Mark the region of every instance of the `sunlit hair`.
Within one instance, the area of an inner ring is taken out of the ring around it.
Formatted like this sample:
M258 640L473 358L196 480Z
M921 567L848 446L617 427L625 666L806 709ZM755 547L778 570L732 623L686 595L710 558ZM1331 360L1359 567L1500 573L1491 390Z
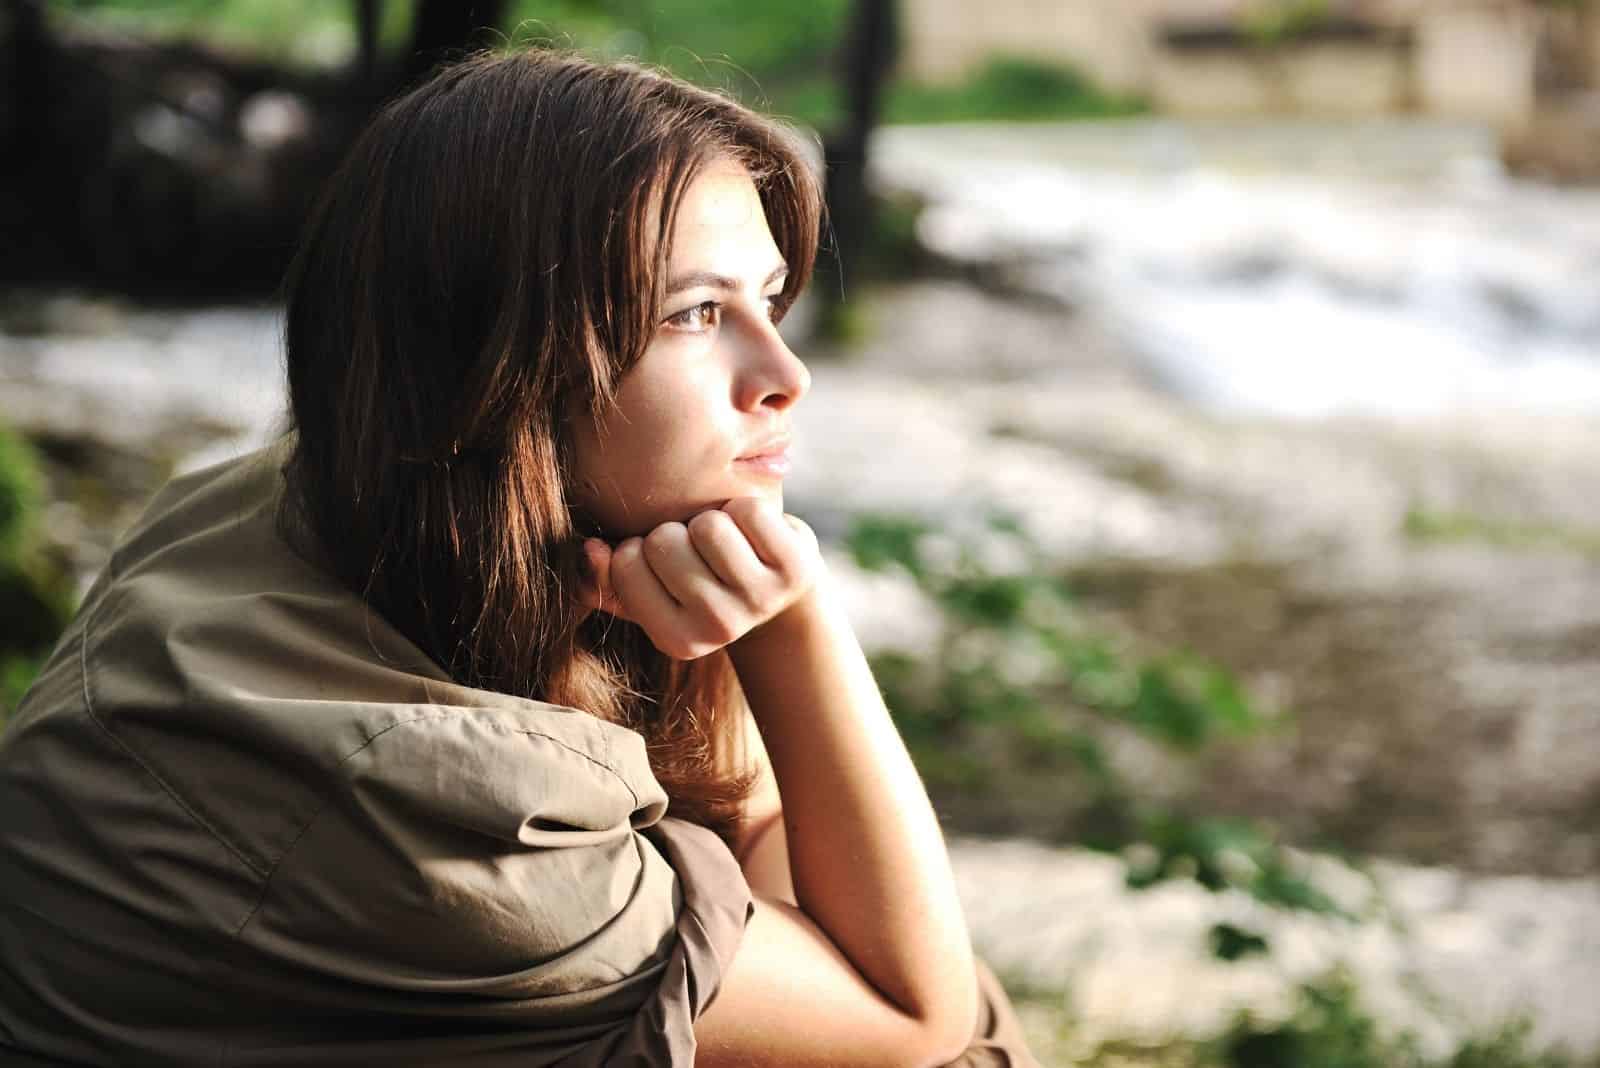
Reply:
M682 663L657 651L640 628L577 604L581 537L599 528L574 506L574 420L601 419L656 328L673 219L689 182L714 159L733 159L749 169L789 272L778 306L786 309L807 282L814 261L821 209L818 183L789 130L723 97L637 64L597 64L565 52L535 51L469 57L386 106L359 138L318 202L285 282L288 379L296 438L286 497L338 576L460 683L569 706L640 731L674 814L706 824L728 839L753 780L737 759L744 700L725 652Z

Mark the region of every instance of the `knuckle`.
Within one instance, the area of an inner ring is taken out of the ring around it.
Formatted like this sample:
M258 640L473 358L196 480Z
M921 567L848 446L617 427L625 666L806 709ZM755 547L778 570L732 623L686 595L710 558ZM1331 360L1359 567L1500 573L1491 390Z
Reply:
M772 568L786 585L792 582L798 577L802 567L799 555L788 546L778 546L773 551L773 563Z
M749 616L760 618L768 612L768 597L763 590L751 588L741 588L737 591L740 605Z
M709 510L698 514L691 519L688 525L688 532L697 539L709 539L719 532L726 529L725 524L732 521L730 516L719 510Z
M647 534L644 539L644 546L653 552L659 552L674 548L687 539L687 529L682 523L668 522L658 526Z
M684 608L694 616L701 619L708 620L716 620L716 606L712 598L706 590L697 586L684 595L682 601Z
M630 539L618 547L613 554L611 567L614 572L623 572L630 571L642 560L642 546L640 541L636 539Z

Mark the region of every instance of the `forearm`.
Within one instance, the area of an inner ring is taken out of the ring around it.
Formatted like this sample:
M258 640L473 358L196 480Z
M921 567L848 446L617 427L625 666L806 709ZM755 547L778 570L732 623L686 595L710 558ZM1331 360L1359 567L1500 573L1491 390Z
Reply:
M856 637L824 574L807 598L727 648L765 744L782 802L784 842L795 901L880 993L910 1016L969 1033L977 1009L971 946L941 832L927 795L886 709ZM751 839L746 863L768 872L774 863L773 830Z

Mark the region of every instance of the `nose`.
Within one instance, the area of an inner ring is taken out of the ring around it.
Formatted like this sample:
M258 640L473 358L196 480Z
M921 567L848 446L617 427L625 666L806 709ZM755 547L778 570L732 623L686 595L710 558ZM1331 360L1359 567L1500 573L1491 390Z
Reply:
M781 337L775 324L763 321L755 326L745 346L735 401L741 410L755 411L764 406L782 410L793 406L810 390L811 372Z

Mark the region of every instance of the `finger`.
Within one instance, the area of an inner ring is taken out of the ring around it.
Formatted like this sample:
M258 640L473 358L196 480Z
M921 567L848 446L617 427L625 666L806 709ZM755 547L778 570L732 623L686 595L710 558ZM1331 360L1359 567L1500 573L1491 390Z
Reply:
M681 609L680 621L685 633L697 639L717 640L748 623L750 597L746 591L733 589L726 585L699 553L685 524L670 522L656 527L645 537L645 558ZM735 528L733 536L742 538Z
M713 508L695 515L687 525L692 543L696 551L722 583L737 594L743 591L747 593L758 590L767 579L767 569L732 516L720 509Z
M797 581L805 572L804 547L795 529L787 522L776 506L761 498L737 498L723 508L737 523L755 552L767 568L778 573L786 583Z
M633 621L611 584L611 546L592 537L583 549L583 575L578 584L578 603L593 612L603 612L621 619Z
M687 530L683 524L669 521L652 528L642 539L643 554L655 575L675 602L680 605L689 600L692 592L692 572L697 566L704 571L705 566L688 546Z
M675 641L679 630L678 619L682 610L652 568L644 554L642 537L630 537L617 546L612 554L610 566L610 582L628 617L644 628L658 648Z

